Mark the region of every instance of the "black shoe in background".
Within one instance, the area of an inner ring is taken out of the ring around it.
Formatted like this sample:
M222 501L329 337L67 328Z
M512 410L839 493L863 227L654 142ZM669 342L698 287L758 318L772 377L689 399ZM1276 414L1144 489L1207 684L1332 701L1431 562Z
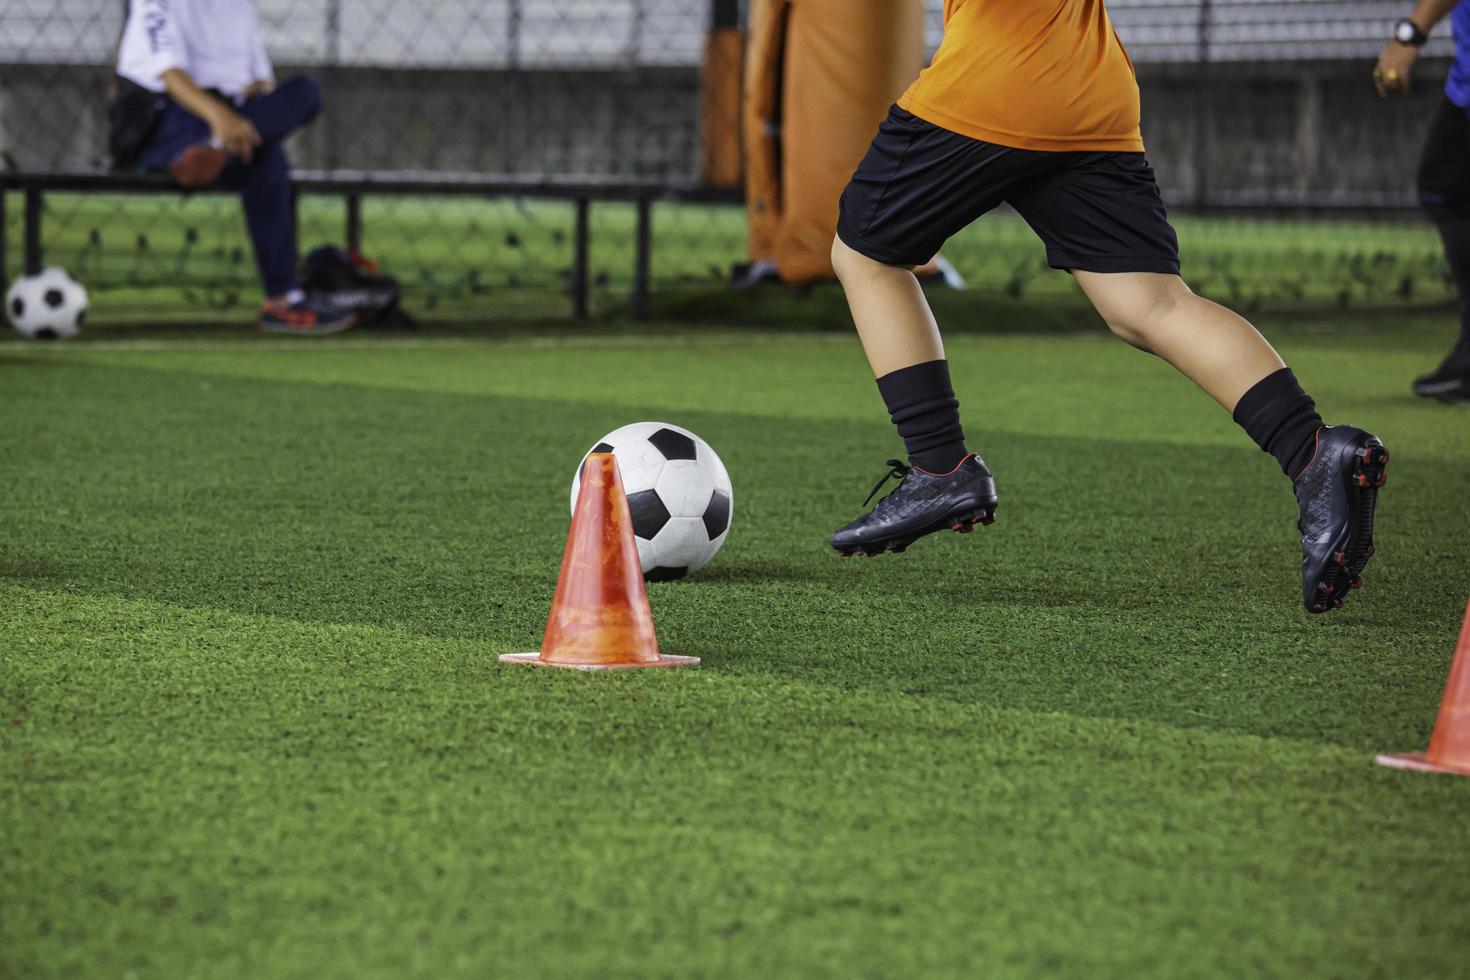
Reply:
M1415 379L1413 383L1413 390L1418 395L1456 403L1470 403L1470 341L1461 340L1435 371Z

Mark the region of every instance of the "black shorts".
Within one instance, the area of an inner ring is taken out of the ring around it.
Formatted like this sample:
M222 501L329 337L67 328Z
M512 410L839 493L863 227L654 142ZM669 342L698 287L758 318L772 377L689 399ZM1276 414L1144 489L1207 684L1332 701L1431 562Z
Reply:
M1053 152L1009 148L966 137L929 123L894 105L841 198L838 235L850 248L884 264L914 266L929 262L948 238L1005 201L1016 209L1045 244L1051 267L1107 273L1128 272L1179 273L1178 246L1152 171L1141 152Z
M1470 117L1465 109L1456 105L1446 97L1442 99L1428 133L1417 177L1418 196L1421 204L1435 220L1470 217Z

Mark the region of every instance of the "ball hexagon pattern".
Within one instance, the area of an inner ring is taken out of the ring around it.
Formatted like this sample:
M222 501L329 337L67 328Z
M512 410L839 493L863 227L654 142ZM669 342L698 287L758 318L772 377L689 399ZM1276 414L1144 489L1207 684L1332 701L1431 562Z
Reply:
M23 276L15 280L6 294L5 309L11 323L19 333L33 339L56 339L74 337L79 333L88 305L87 291L59 267L49 267L34 275Z
M699 570L713 558L728 536L733 510L733 494L727 469L712 448L697 435L672 423L640 422L621 427L599 440L588 452L610 452L615 455L632 517L636 543L645 579L652 581L665 581L682 578ZM571 483L571 508L575 511L584 456Z

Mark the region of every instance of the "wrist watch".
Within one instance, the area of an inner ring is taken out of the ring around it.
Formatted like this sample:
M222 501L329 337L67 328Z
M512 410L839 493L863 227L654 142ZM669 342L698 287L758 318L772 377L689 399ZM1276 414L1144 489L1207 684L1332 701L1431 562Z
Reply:
M1420 47L1426 43L1428 37L1411 19L1405 18L1395 22L1393 33L1393 39L1400 43L1415 47Z

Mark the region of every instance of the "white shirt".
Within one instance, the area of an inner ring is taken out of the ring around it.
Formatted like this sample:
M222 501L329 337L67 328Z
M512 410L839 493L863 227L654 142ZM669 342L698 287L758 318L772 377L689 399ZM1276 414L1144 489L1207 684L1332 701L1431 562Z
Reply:
M253 0L132 0L130 13L122 35L117 66L118 74L151 91L164 92L163 73L172 68L187 72L200 88L213 89L238 98L253 81L274 79L272 65L262 43Z

